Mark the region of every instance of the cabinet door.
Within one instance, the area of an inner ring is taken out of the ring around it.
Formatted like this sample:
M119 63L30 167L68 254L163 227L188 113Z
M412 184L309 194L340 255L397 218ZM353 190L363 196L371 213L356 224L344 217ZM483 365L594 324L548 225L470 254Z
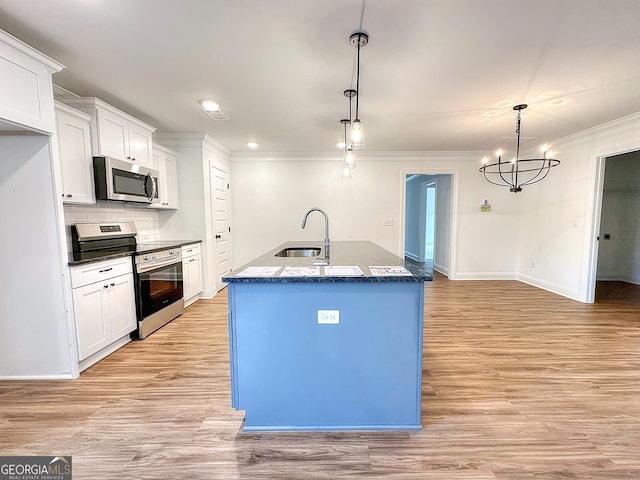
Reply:
M165 192L164 196L165 208L178 209L179 205L178 196L177 167L177 158L173 155L167 154L164 163L164 180Z
M183 260L183 279L184 299L186 300L196 295L202 291L202 278L201 257L198 255Z
M91 284L78 288L73 289L73 298L78 338L79 359L82 360L97 352L108 345L110 341L108 289L108 284L106 281Z
M193 290L194 290L193 283L191 279L191 267L190 258L186 259L183 259L182 265L183 267L183 297L186 301L189 298L194 295Z
M128 141L129 147L128 160L145 167L153 168L152 149L152 132L140 126L133 123L129 123L128 128Z
M128 120L105 110L100 109L97 113L98 145L96 147L99 155L107 156L123 160L128 161L128 145L129 141L128 132Z
M60 110L56 110L56 117L59 153L62 170L63 201L70 203L95 203L95 198L93 186L93 177L90 128L88 121Z
M136 319L133 280L133 276L129 274L117 277L109 281L109 289L108 287L111 327L111 341L115 341L136 329Z

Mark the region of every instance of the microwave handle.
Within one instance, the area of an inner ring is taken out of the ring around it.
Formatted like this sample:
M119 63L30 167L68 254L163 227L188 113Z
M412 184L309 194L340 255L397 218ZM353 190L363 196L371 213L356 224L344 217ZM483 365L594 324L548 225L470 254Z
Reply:
M147 197L150 203L152 202L156 195L157 191L156 179L149 173L147 173L146 178L145 185L145 189L147 193ZM151 190L151 193L149 193L149 190ZM151 188L148 187L151 186Z

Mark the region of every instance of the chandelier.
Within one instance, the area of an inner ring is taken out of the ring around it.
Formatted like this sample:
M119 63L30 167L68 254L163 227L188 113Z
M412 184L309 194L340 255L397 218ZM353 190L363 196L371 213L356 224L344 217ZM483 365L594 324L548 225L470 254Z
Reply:
M516 155L510 161L506 160L502 161L502 150L498 150L496 154L498 158L497 162L490 163L487 157L483 158L482 162L483 166L479 170L490 183L501 186L508 186L511 192L517 193L521 191L523 186L539 182L547 176L551 168L560 164L560 161L551 157L553 153L546 143L542 148L542 154L541 158L519 159L520 143L521 121L521 111L527 108L526 104L514 105L513 110L517 111L516 127L515 131L517 136L516 151Z

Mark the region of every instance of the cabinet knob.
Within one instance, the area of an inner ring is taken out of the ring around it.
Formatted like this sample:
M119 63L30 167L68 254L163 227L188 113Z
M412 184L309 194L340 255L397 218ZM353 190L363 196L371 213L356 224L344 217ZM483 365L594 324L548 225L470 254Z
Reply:
M131 160L134 161L136 160L135 157L131 157Z
M128 159L126 160L131 160L131 157L129 156L125 157Z
M68 198L72 198L72 194L68 194L66 195Z
M111 283L110 286L115 286L115 283Z
M102 288L106 288L104 289L108 288L108 284L106 284L102 286L104 287Z

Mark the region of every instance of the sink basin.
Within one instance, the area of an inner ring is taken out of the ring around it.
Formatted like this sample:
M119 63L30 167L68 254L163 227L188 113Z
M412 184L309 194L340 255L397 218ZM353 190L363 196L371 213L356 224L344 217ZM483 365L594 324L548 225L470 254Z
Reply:
M315 257L319 255L321 251L321 248L315 247L288 247L278 252L273 256L280 257Z

